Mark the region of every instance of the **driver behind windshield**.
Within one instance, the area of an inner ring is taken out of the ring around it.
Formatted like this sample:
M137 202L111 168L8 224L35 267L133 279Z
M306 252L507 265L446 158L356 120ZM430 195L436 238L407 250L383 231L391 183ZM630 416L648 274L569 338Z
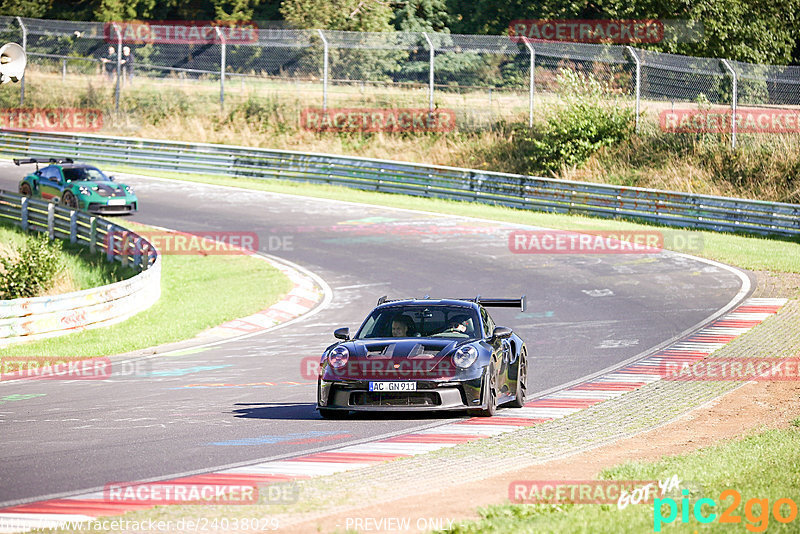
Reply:
M391 326L392 333L392 337L413 337L415 329L414 324L412 319L406 315L399 315L393 318Z

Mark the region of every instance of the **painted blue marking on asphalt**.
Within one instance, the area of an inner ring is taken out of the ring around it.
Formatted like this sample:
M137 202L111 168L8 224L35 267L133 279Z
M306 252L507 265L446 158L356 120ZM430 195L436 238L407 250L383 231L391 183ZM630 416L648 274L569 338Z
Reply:
M225 364L227 365L205 366L198 366L181 369L175 369L159 371L153 371L148 375L153 376L183 376L189 374L205 371L230 367L234 364Z
M312 431L301 433L293 433L281 435L266 435L258 437L248 438L218 442L214 442L208 443L208 445L227 446L246 446L253 445L272 444L289 441L293 441L310 438L342 434L342 432L328 431Z

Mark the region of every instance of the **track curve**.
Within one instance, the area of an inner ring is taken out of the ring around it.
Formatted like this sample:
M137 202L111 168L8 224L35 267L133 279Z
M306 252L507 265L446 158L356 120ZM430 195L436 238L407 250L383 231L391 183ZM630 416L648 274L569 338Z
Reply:
M534 394L634 358L707 321L715 312L746 296L746 277L732 269L677 254L643 255L514 255L506 247L511 225L373 206L124 175L124 180L136 188L142 209L130 220L187 231L257 231L262 251L294 262L321 276L333 288L333 300L328 308L278 331L205 348L201 352L150 359L151 377L87 382L56 381L0 384L0 396L34 393L45 395L0 406L0 426L3 430L0 477L0 506L102 487L109 482L158 479L272 458L285 457L445 422L459 416L361 416L343 421L324 421L314 412L315 384L302 375L302 357L317 356L332 340L331 331L338 326L357 327L379 295L403 296L528 296L529 310L523 314L508 309L492 312L498 323L514 327L527 342L530 360L529 391ZM20 171L10 166L0 166L0 188L15 190Z

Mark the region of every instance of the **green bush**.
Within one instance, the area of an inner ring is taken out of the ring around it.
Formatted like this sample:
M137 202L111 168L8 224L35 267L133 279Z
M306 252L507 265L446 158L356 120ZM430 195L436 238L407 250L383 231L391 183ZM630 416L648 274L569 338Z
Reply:
M234 125L246 122L257 131L262 132L285 133L296 129L296 119L297 113L292 110L290 106L280 101L275 97L260 98L250 95L247 99L232 106L221 120L216 120L218 125Z
M52 287L57 274L64 268L60 255L62 247L61 241L57 240L50 242L46 234L41 234L27 237L17 259L0 256L0 263L5 271L0 281L0 297L8 299L34 297Z
M561 92L562 103L544 124L535 124L533 128L518 126L515 131L516 150L521 151L530 172L554 172L565 166L579 166L602 147L614 145L630 138L635 122L635 111L627 106L622 106L612 101L612 90L593 76L570 70L562 70L557 78Z

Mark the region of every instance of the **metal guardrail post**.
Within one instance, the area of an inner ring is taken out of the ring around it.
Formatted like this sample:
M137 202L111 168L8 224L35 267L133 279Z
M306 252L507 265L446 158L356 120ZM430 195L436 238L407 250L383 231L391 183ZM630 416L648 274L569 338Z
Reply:
M90 220L89 243L90 252L94 253L96 251L97 231L97 217L91 217Z
M55 220L55 203L49 202L47 209L47 224L48 236L51 241L55 239L55 226L54 228Z
M142 271L146 269L145 264L142 260L142 237L135 237L133 243L134 252L133 255L133 265L139 266Z
M527 37L522 36L522 39L528 50L530 55L529 90L529 128L532 128L533 124L534 103L535 89L535 63L536 59L535 54L535 50Z
M128 267L129 263L129 239L129 234L126 230L122 232L121 247L120 253L122 260L122 267Z
M723 59L720 61L729 72L732 80L732 94L731 107L732 111L731 122L731 147L736 148L736 130L737 108L738 93L737 82L738 82L737 75L735 71L727 60Z
M323 110L327 110L328 84L329 60L329 44L322 30L318 29L318 33L323 42Z
M111 262L114 260L115 240L115 236L113 232L113 228L111 224L106 224L106 251L107 261Z
M636 73L635 84L635 111L636 115L635 124L635 130L638 134L640 123L640 100L641 78L641 62L635 50L630 46L625 46L626 49L635 62Z
M77 218L78 214L77 210L70 210L70 243L77 243Z
M216 33L221 43L220 77L220 105L223 110L224 108L224 88L225 82L226 60L226 41L219 27L215 26Z
M23 230L28 231L29 226L28 215L28 206L29 200L27 197L23 197L21 204L21 226Z
M428 32L423 32L423 36L424 36L427 42L429 49L429 110L433 112L434 106L434 72L435 49L433 44L427 33Z
M117 53L116 76L115 99L115 111L119 113L119 105L121 86L120 88L121 76L121 70L122 40L120 28L117 23L111 23L117 35Z
M23 22L21 17L17 16L16 19L21 28L22 34L22 46L23 50L27 55L27 29ZM20 81L20 107L24 106L25 92L25 77L24 72L22 78Z

